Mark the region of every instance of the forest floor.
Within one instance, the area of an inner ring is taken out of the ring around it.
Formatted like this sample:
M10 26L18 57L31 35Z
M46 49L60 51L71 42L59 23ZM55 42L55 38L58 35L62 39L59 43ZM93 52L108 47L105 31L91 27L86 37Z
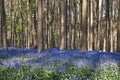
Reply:
M106 69L109 69L110 68L113 74L113 71L115 71L115 70L117 71L117 76L118 76L119 73L118 73L118 70L119 70L120 73L120 67L119 66L120 66L120 53L117 53L117 52L98 52L98 51L87 51L87 52L84 52L79 50L61 50L56 48L50 48L50 49L45 50L43 52L39 53L37 50L32 48L31 49L26 49L26 48L13 48L13 47L10 47L7 50L4 50L4 49L0 48L0 64L2 64L3 67L14 67L14 68L19 68L20 66L32 66L32 69L35 69L36 67L41 66L47 69L49 69L52 70L55 69L57 67L57 70L61 72L65 72L67 68L70 67L74 66L74 67L78 67L78 68L86 67L86 66L92 66L92 67L96 67L93 72L96 72L96 70L99 71L99 74L101 72L102 69L102 74L103 72L108 73L110 71L108 70L108 72L106 72ZM112 79L115 79L117 80L120 79L120 77L117 77L117 78L116 77ZM108 66L112 66L116 68L108 67ZM111 72L110 72L110 74L107 75L107 76L111 75L112 77ZM85 73L86 75L89 76L86 74L86 70L84 69L85 70ZM95 73L95 75L99 75L97 73ZM73 80L79 80L79 79L73 79ZM84 79L84 80L89 80L89 79ZM116 73L112 75L116 75ZM107 78L107 79L111 79L111 78ZM115 69L119 68L118 70ZM47 80L49 80L48 78ZM83 78L80 78L83 79ZM68 79L71 80L71 79ZM107 68L106 67L107 66Z
M14 48L10 47L6 50L5 50L1 48L0 49L0 61L2 62L3 66L9 67L10 66L16 67L20 65L29 65L33 66L38 65L44 66L49 68L53 68L51 67L55 65L63 66L65 64L77 66L79 67L84 66L101 65L99 64L103 63L108 63L106 62L113 63L120 63L120 53L114 52L110 53L112 52L105 52L91 51L83 52L79 50L62 50L55 48L51 48L46 50L41 53L39 53L36 49L30 48L32 49L20 48Z

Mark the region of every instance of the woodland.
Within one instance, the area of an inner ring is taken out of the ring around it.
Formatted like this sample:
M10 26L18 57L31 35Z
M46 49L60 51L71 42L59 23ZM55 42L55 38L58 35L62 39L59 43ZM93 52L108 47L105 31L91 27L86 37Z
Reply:
M10 0L1 0L0 3L0 12L1 12L0 16L1 20L0 31L0 46L6 49L8 47L23 47L28 48L32 47L36 48L40 51L50 48L71 49L78 49L84 51L94 50L97 51L109 51L111 52L116 51L120 51L120 14L119 16L120 12L119 6L120 6L119 0L83 0L85 1L79 0L43 0L45 1L39 0L14 0L16 1Z
M120 0L0 0L0 80L120 80Z

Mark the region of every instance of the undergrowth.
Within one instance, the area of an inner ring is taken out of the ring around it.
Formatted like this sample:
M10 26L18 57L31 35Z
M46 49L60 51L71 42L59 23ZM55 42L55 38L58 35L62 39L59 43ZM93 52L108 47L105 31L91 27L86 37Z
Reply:
M38 66L37 67L33 69L32 67L28 66L22 66L18 68L10 67L6 67L0 66L0 80L120 80L120 67L118 65L109 63L103 63L102 65L98 65L93 67L93 66L80 67L72 66L67 66L64 71L60 70L59 67L55 67L54 69L48 69L44 67Z

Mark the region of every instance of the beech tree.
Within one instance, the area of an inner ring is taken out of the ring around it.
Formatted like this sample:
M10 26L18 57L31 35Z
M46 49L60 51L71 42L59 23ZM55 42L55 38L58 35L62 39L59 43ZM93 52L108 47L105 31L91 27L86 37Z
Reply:
M40 51L44 50L44 40L43 31L44 33L43 28L43 10L44 12L43 5L43 0L38 0L38 22L37 35L38 49Z
M1 0L0 3L0 47L4 47L6 50L7 46L9 47L21 47L32 48L30 47L38 48L39 51L50 48L71 49L79 49L85 51L89 50L93 50L100 51L98 50L107 51L111 51L111 52L115 51L119 51L120 49L119 44L120 46L119 38L120 38L119 34L120 30L119 23L120 25L119 6L119 0L14 0L16 1L10 0Z
M2 44L4 49L7 49L7 30L6 32L7 29L6 24L5 11L4 0L1 0L1 29L2 35L1 33L2 37L1 35L2 39Z
M83 0L82 3L82 29L83 33L82 42L81 40L82 44L81 43L82 47L81 45L82 50L86 51L87 49L87 0Z
M119 0L119 4L118 11L118 19L117 32L117 51L120 52L120 0Z
M2 0L0 2L0 37L1 35L0 40L0 47L2 47L2 32L1 19L1 6L2 8L1 4L2 6Z
M61 44L60 49L65 49L66 47L66 36L68 35L66 35L67 21L67 11L66 13L67 10L66 9L67 5L66 7L67 0L61 0L61 13L62 11L61 18Z

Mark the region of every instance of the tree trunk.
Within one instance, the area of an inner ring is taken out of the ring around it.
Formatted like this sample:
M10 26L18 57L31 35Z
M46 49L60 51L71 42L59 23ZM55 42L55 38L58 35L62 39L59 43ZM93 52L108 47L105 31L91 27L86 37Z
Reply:
M30 48L31 42L31 14L30 5L30 1L28 0L27 3L27 13L28 11L27 15L28 14L27 18L28 24L28 28L27 31L28 29L27 33L28 31L27 35L28 36L27 43L28 41L27 45L28 43L27 48Z
M7 49L7 30L6 32L7 28L5 24L6 21L5 16L5 11L4 4L4 0L2 0L2 4L1 7L2 5L1 10L2 8L1 15L1 23L3 35L3 48L6 49Z
M34 19L33 32L33 45L36 50L37 47L37 22L36 15L36 11L34 11Z
M81 43L82 47L81 45L83 51L86 51L87 49L87 17L86 19L87 15L87 0L83 0L82 3L82 29L83 33L82 44Z
M103 51L108 51L109 49L108 44L109 38L108 40L109 36L108 34L109 32L108 33L109 27L109 0L106 0L106 17L105 15L106 21L106 27L104 33L105 34L104 39L104 46Z
M2 0L0 2L0 47L2 47L2 28L1 23L2 25L1 20L2 15L1 14L2 8L1 4L2 6Z
M120 0L119 1L119 8L118 13L119 11L118 15L118 19L117 32L117 51L120 52Z
M89 16L88 20L89 18L88 23L88 36L87 34L88 38L88 50L90 50L91 52L92 48L92 33L93 21L93 7L92 0L89 0L89 13L88 18Z
M44 50L44 42L43 29L43 0L38 0L38 23L37 36L38 45L38 49L41 53L42 50Z
M72 20L71 16L72 18L71 11L71 4L72 4L71 0L69 0L69 11L68 9L69 13L68 19L69 17L68 24L68 28L69 26L68 33L68 48L71 49L71 44L72 40L71 42L72 38L72 32L71 34L72 30L71 32L72 28L71 30L72 25L71 27L71 20L72 22L71 18Z
M66 7L66 0L61 0L61 5L62 3L61 8L61 13L62 11L61 16L61 42L60 49L65 49L66 47L66 30L67 24L67 20L66 16L67 18L66 10L67 12Z
M102 0L99 0L98 5L98 21L97 19L98 22L97 23L98 27L97 25L98 29L97 32L98 30L97 34L98 32L97 37L97 43L96 47L98 47L95 49L100 50L100 43L101 37L100 39L101 34L100 36L101 32L101 14L102 10L101 12L102 8Z
M113 52L113 1L111 1L111 5L110 9L111 7L110 11L111 15L110 16L110 51Z

